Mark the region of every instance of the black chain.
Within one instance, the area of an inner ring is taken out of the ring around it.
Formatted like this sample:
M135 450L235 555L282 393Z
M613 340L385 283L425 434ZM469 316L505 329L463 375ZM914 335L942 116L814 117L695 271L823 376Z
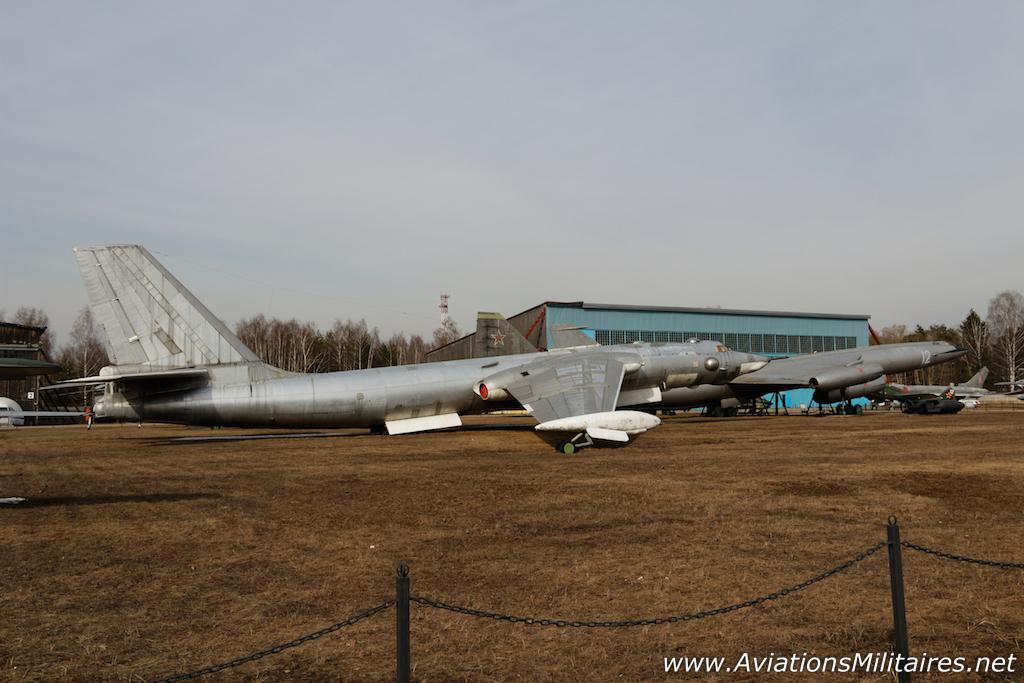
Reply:
M906 541L902 541L901 545L907 548L940 558L973 564L995 567L1001 569L1024 569L1024 563L1018 563L995 561L979 559L954 554L922 546Z
M312 641L373 616L393 606L394 600L389 600L381 604L363 611L335 624L279 645L240 658L210 666L188 673L179 674L149 682L151 683L173 683L190 680L248 663Z
M433 599L412 595L409 600L426 606L471 616L531 625L582 628L623 628L666 624L696 620L723 614L751 607L795 593L852 567L875 553L887 544L880 542L851 559L818 575L799 583L767 595L724 607L668 617L633 620L609 621L587 621L526 617L497 613L444 603Z

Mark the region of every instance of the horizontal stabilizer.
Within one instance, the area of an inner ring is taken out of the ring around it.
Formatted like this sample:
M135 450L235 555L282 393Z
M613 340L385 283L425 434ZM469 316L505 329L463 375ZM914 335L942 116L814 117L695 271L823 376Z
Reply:
M444 414L397 420L387 420L385 425L389 435L413 433L435 430L460 427L462 423L458 413L448 413Z
M115 381L122 382L142 382L156 380L181 379L205 377L209 375L208 370L200 368L187 368L161 371L134 373L121 373L113 372L108 374L102 373L94 376L74 379L40 388L44 390L60 389L73 386L92 385Z

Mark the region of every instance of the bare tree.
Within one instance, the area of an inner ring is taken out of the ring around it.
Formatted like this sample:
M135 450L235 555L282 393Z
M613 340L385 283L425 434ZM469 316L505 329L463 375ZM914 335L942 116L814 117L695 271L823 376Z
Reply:
M413 335L409 337L408 350L406 357L406 363L411 364L417 364L426 362L426 355L429 350L425 341L420 335Z
M986 322L991 336L995 364L1004 372L1008 382L1015 382L1017 378L1017 370L1024 357L1024 296L1018 291L1007 290L999 294L990 301Z
M12 322L21 325L27 326L49 328L49 319L47 314L41 309L33 307L22 306L17 309L14 315ZM54 340L49 331L46 331L40 338L39 343L44 355L49 356Z
M879 342L884 344L887 343L896 343L904 341L907 336L907 326L903 324L896 324L884 327L878 333Z
M440 326L433 333L433 348L436 349L460 338L462 334L454 321L449 318L445 318Z
M283 321L259 315L239 321L236 327L236 335L265 362L285 370L297 372L326 372L425 362L427 348L423 338L415 334L408 338L402 333L393 334L387 341L382 341L378 328L370 328L365 321L337 320L328 332L320 332L312 322L300 323L295 320Z
M327 352L329 356L328 369L334 371L351 369L356 365L351 361L353 350L353 334L351 321L344 322L337 320L325 336Z
M58 361L69 375L73 377L86 377L98 374L99 370L110 362L102 342L90 308L86 306L82 310L74 322L69 337L69 343L61 348Z
M973 307L960 326L960 335L962 346L968 350L967 363L973 374L986 364L986 359L990 342L988 325L980 317Z
M267 361L268 356L267 337L268 322L264 315L260 314L251 318L240 320L236 325L236 334L240 340L256 354L262 360Z

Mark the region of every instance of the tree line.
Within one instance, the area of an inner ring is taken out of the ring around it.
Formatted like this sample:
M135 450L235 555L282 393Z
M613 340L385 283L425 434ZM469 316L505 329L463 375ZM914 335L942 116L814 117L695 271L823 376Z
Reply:
M430 346L421 336L396 333L385 339L381 337L377 327L370 328L365 321L337 320L329 330L321 331L311 322L302 323L294 319L285 321L274 318L269 319L262 314L239 321L236 327L236 335L266 363L285 370L295 372L328 372L420 363L425 362Z
M447 318L434 332L429 342L419 335L398 333L385 338L365 321L337 320L328 330L320 330L314 323L268 318L261 314L237 322L236 335L265 362L291 372L327 372L419 363L425 362L428 351L453 341L461 336L459 328ZM958 327L935 323L926 328L919 324L912 329L903 323L884 327L878 334L878 342L946 341L967 349L968 353L958 361L890 377L891 381L918 384L946 384L963 381L983 367L990 367L989 383L1021 380L1024 375L1024 295L1015 290L1007 290L991 298L984 318L972 308ZM110 363L90 309L86 306L79 313L64 344L57 345L53 334L48 330L39 341L46 358L61 365L64 377L83 377L97 374L100 368ZM49 317L39 308L23 306L16 311L10 322L37 327L49 327ZM0 310L0 321L6 318Z
M986 384L990 387L997 382L1015 382L1024 377L1024 296L1017 290L1007 290L998 294L990 300L985 319L972 308L957 328L935 323L927 328L918 325L912 330L902 324L885 327L877 334L881 343L924 341L945 341L967 349L967 354L957 361L891 377L890 381L912 384L932 384L943 385L964 381L983 367L988 367L991 373Z
M395 333L384 339L376 327L370 328L365 320L338 320L326 331L319 330L312 322L268 318L261 314L239 321L235 327L235 334L265 362L290 372L328 372L420 363L426 362L426 352L462 336L454 322L447 320L435 330L431 343L416 334ZM64 379L96 375L102 367L111 364L90 308L86 305L75 319L66 343L58 346L52 332L47 330L38 341L46 359L61 365ZM23 306L16 311L10 322L33 327L49 327L49 317L42 309ZM0 321L6 318L0 310Z

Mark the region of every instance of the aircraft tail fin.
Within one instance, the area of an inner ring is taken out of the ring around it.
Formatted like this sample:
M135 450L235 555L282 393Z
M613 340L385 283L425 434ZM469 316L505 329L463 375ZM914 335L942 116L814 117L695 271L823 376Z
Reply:
M533 352L539 350L531 343L510 323L501 314L490 312L478 312L477 328L474 340L475 346L474 357L485 357L509 355Z
M246 362L258 362L259 358L143 247L138 244L75 248L75 254L86 288L95 322L101 330L110 360L116 366L138 366L144 369L205 366Z
M989 369L986 367L982 367L975 375L965 382L962 386L982 388L989 374Z

